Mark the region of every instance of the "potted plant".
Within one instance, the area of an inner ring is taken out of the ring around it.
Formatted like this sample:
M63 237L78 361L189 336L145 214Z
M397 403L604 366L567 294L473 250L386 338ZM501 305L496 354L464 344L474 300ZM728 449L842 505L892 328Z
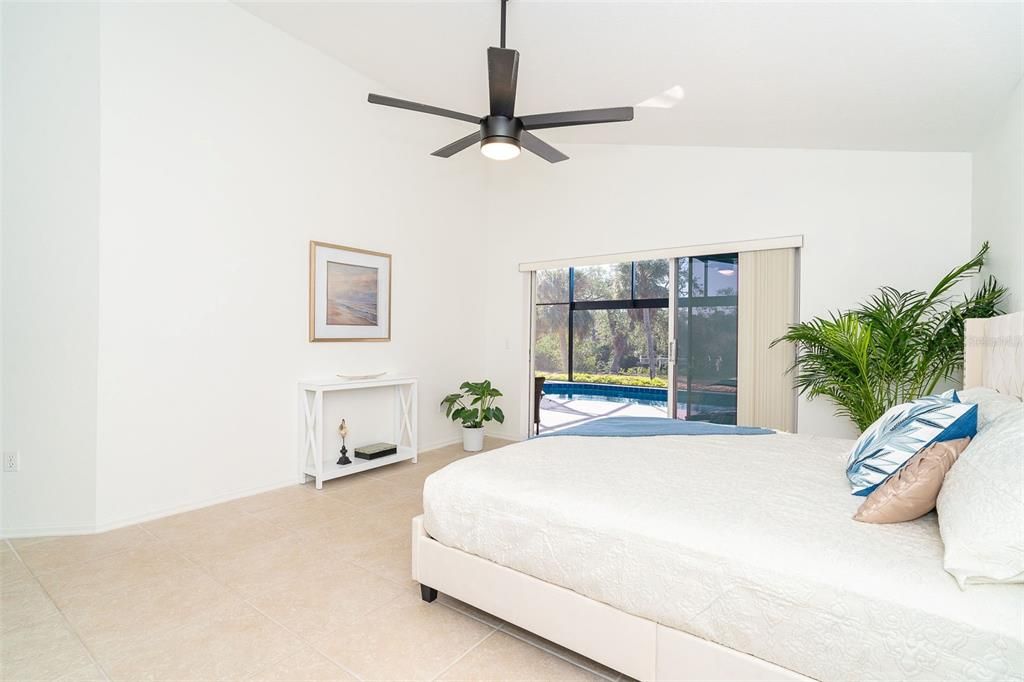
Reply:
M483 449L483 429L485 422L492 420L503 424L504 415L500 407L494 405L495 399L503 394L492 386L489 380L479 382L465 382L461 384L460 391L446 396L441 402L447 417L462 424L464 450L468 452L477 452Z
M990 277L959 301L947 295L957 286L980 271L989 247L986 241L973 259L949 272L930 292L916 291L901 292L891 287L884 287L852 310L835 313L790 326L787 333L773 343L790 342L796 345L798 353L794 366L796 387L810 398L824 396L836 404L836 415L849 417L861 431L865 430L889 408L934 392L940 382L953 380L963 367L964 321L968 318L987 318L1001 313L999 305L1007 290Z

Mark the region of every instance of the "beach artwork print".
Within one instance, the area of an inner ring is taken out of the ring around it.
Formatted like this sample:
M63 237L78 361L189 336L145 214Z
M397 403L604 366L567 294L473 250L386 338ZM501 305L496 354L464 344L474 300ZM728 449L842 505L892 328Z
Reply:
M313 342L328 341L390 341L391 261L390 254L314 241L310 242L309 299L309 340Z
M378 316L378 268L327 261L327 279L326 316L328 325L358 325L373 326L377 324Z

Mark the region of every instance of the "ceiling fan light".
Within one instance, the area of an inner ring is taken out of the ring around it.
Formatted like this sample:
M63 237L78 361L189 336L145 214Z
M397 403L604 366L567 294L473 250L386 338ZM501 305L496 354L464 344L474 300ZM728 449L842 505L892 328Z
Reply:
M498 138L487 138L482 141L481 148L481 153L488 158L494 160L508 160L518 157L521 151L519 143L513 138L500 137Z

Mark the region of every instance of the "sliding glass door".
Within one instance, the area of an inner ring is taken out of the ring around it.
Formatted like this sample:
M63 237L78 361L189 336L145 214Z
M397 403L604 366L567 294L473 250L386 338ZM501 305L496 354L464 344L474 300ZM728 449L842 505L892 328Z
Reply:
M671 383L674 388L669 395L669 410L676 418L727 424L736 424L737 394L737 310L739 274L737 254L718 255L675 259L673 265L673 316L674 360Z
M673 362L669 350L671 260L651 260L537 271L535 276L533 353L536 432L555 429L611 416L668 416L668 376Z
M533 378L535 433L611 416L660 416L725 423L736 423L737 329L738 258L736 254L629 262L536 271L534 283Z

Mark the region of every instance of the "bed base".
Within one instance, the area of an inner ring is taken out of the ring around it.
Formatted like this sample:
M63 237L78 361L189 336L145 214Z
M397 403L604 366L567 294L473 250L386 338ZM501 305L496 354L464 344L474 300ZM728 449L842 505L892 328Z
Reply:
M622 611L569 590L440 543L429 536L423 528L422 515L412 519L412 578L421 584L421 597L431 603L442 592L638 680L697 681L695 680L809 682L809 678L749 655Z

